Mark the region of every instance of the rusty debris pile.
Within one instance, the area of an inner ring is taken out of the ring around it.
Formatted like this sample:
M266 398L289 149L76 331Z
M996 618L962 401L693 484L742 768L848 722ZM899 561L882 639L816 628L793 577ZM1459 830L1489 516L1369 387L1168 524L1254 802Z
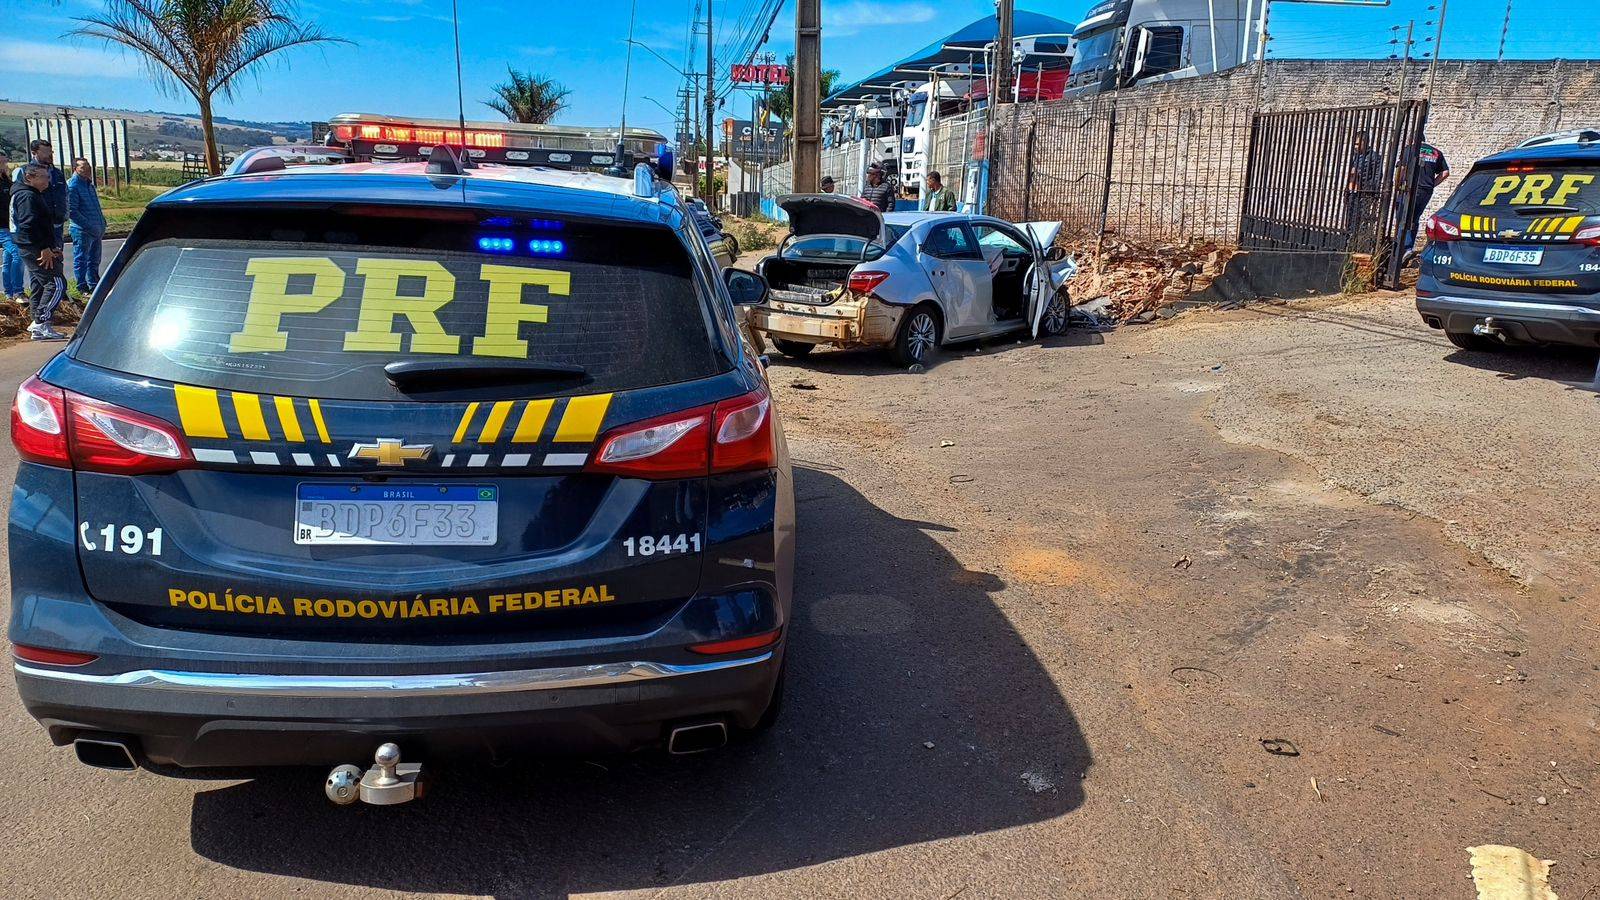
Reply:
M1069 250L1079 262L1080 270L1071 288L1075 302L1094 302L1105 297L1106 315L1120 322L1146 322L1174 312L1180 303L1205 290L1223 271L1235 250L1212 242L1141 246L1114 236L1107 236L1101 243L1097 257L1095 237L1080 238L1068 243Z

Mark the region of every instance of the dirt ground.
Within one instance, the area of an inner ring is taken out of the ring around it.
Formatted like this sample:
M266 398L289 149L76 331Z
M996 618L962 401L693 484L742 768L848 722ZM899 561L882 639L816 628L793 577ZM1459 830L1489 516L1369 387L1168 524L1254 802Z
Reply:
M87 772L46 742L10 692L0 702L0 859L17 896L387 896L392 894L887 897L1473 898L1466 847L1507 843L1554 862L1552 884L1564 900L1600 896L1600 628L1595 495L1600 458L1583 444L1600 429L1592 356L1463 354L1421 325L1404 297L1377 296L1183 316L1163 325L949 350L922 375L892 368L878 353L821 351L800 362L773 355L769 372L795 462L799 550L787 710L765 740L707 756L528 764L491 772L448 773L426 801L397 809L333 809L320 796L320 772L224 783ZM8 389L45 357L42 347L0 350L0 373Z

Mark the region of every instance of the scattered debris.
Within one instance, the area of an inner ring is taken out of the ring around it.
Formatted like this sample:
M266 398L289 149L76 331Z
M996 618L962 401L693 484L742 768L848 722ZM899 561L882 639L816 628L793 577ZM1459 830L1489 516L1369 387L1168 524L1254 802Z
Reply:
M949 484L961 484L970 483L976 480L974 476L967 474L954 474L949 477Z
M1548 805L1548 801L1546 796L1540 794L1535 800L1535 804L1543 806Z
M1144 323L1154 321L1160 313L1175 314L1180 303L1199 304L1189 298L1206 290L1223 272L1235 251L1206 242L1152 246L1140 246L1113 236L1103 238L1089 237L1068 246L1080 263L1079 273L1074 280L1074 293L1095 298L1089 304L1106 303L1105 312L1095 311L1096 318L1114 321Z
M1554 862L1538 859L1518 848L1502 845L1483 845L1466 848L1470 855L1472 875L1477 891L1478 900L1557 900L1557 894L1549 887L1549 871Z
M1403 736L1401 732L1393 730L1381 725L1375 724L1372 726L1373 730L1386 735L1394 737L1398 737Z
M1264 750L1270 754L1297 758L1300 754L1300 750L1292 741L1285 739L1267 739L1263 738L1260 742Z
M1324 801L1324 796L1320 790L1315 777L1310 778L1311 787L1318 802Z
M1201 678L1189 679L1183 676L1190 673L1210 675L1213 680L1221 681L1221 676L1211 670L1202 667L1192 666L1179 666L1171 669L1169 675L1182 684L1187 685L1206 680Z
M1183 556L1173 564L1173 569L1189 569L1192 565L1192 561L1188 556Z
M941 440L939 444L939 448L947 448L955 446L956 441L945 439L947 440Z
M818 390L818 386L814 382L801 381L797 380L790 383L790 387L799 390L813 391Z
M1041 793L1052 790L1056 787L1051 780L1041 772L1029 771L1021 774L1021 779L1026 788L1033 793Z
M927 749L932 749L935 747L935 743L932 741L927 741L922 745Z

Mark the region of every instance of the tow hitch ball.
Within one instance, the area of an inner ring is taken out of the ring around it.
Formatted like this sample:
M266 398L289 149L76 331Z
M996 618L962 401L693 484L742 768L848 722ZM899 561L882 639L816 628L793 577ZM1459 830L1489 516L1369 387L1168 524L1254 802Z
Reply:
M363 772L359 766L348 764L337 766L328 775L325 784L325 794L334 804L347 805L360 801L371 805L396 805L418 798L423 792L420 781L422 766L419 762L402 764L399 747L393 742L382 744L375 753L373 766Z
M1494 338L1504 342L1508 339L1508 335L1498 322L1492 317L1488 317L1482 322L1474 325L1472 331L1475 335Z

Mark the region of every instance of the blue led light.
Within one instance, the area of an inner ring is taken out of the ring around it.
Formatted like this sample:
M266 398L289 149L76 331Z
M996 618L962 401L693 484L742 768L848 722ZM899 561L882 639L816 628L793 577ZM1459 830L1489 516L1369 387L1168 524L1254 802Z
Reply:
M555 239L533 239L528 242L528 250L531 254L539 256L559 256L565 253L565 245L563 241Z
M480 236L476 242L480 251L491 253L512 253L515 249L515 243L514 238L494 236Z
M541 219L531 219L528 224L530 228L534 230L555 231L564 229L564 222L559 220Z
M494 227L509 228L514 224L514 220L510 217L502 216L483 219L482 224L489 227Z

